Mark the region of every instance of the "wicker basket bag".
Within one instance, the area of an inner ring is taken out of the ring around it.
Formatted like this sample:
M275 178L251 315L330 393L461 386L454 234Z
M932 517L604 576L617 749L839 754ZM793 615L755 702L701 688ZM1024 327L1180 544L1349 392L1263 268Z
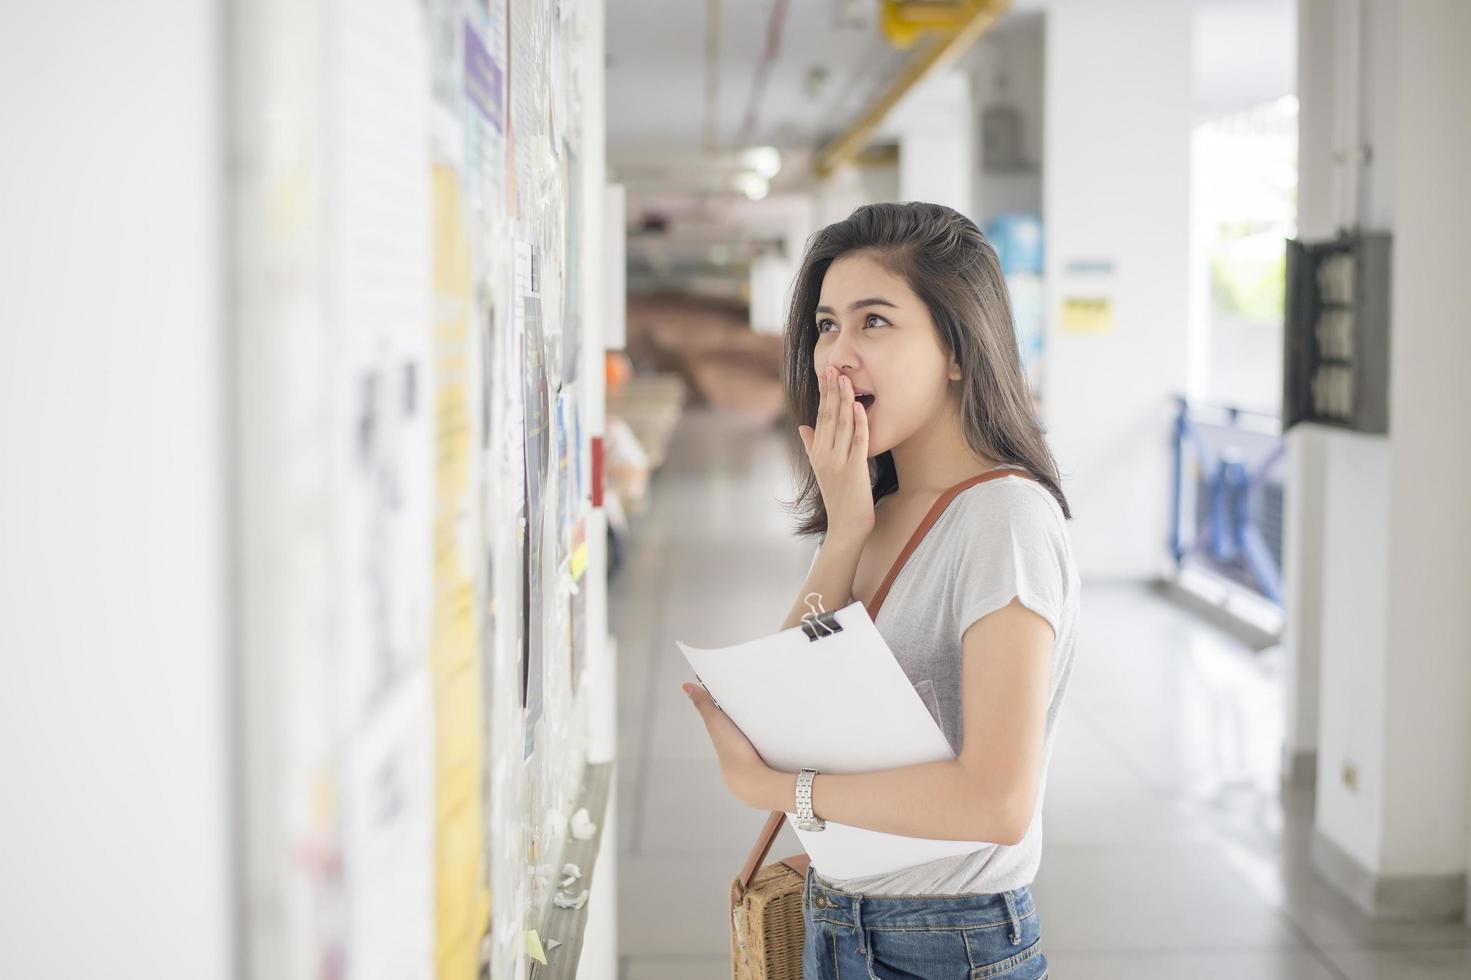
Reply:
M730 892L732 977L736 980L799 980L802 976L802 957L804 942L803 893L806 873L810 863L810 857L803 852L762 866L786 817L782 811L772 811L740 873L732 880Z

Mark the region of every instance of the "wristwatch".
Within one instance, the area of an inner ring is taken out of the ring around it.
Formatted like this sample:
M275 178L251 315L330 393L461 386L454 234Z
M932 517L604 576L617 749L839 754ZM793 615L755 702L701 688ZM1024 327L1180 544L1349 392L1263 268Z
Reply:
M813 778L817 775L817 770L810 768L801 768L798 774L795 791L797 820L795 825L797 829L808 831L820 831L825 829L825 820L815 817L811 803Z

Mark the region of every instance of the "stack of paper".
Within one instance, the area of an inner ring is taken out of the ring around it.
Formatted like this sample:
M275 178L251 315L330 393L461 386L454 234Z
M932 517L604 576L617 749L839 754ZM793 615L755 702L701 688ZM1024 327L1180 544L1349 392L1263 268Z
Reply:
M726 648L700 649L675 640L700 681L772 768L793 773L806 766L827 773L859 773L954 759L948 742L859 600L833 614L842 630L828 635L819 625L815 640L800 626ZM945 857L966 854L994 845L986 842L927 839L882 833L827 820L823 831L803 831L795 827L794 800L788 818L815 867L824 875L840 879L884 873Z

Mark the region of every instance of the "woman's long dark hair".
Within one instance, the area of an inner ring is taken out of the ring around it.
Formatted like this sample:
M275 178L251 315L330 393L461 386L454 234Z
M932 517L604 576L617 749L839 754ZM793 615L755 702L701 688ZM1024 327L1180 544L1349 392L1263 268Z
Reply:
M821 491L795 427L801 424L814 425L821 395L812 357L818 334L814 317L824 276L835 258L862 251L902 278L929 309L943 348L955 357L962 373L960 411L966 440L972 450L1002 463L1026 469L1055 496L1067 520L1072 516L1022 369L1009 297L994 248L973 221L948 206L922 202L890 202L861 205L846 218L811 235L791 295L783 347L788 423L799 480L798 497L786 505L798 514L798 536L826 534L827 517ZM868 461L875 503L898 488L898 479L890 450Z

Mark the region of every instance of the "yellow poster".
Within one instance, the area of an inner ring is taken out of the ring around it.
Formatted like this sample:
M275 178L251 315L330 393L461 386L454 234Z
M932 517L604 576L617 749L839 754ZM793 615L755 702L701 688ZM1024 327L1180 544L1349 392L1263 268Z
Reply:
M489 914L489 894L482 884L484 814L479 786L484 763L481 670L475 639L480 635L475 597L473 538L468 532L471 502L471 427L467 402L471 261L458 175L450 168L435 163L432 174L434 218L434 316L436 451L436 499L433 537L434 591L430 669L434 691L435 731L435 872L436 974L439 980L477 980L479 943Z
M1113 331L1112 299L1108 297L1096 296L1092 297L1063 297L1060 326L1063 332L1076 333L1105 333Z

